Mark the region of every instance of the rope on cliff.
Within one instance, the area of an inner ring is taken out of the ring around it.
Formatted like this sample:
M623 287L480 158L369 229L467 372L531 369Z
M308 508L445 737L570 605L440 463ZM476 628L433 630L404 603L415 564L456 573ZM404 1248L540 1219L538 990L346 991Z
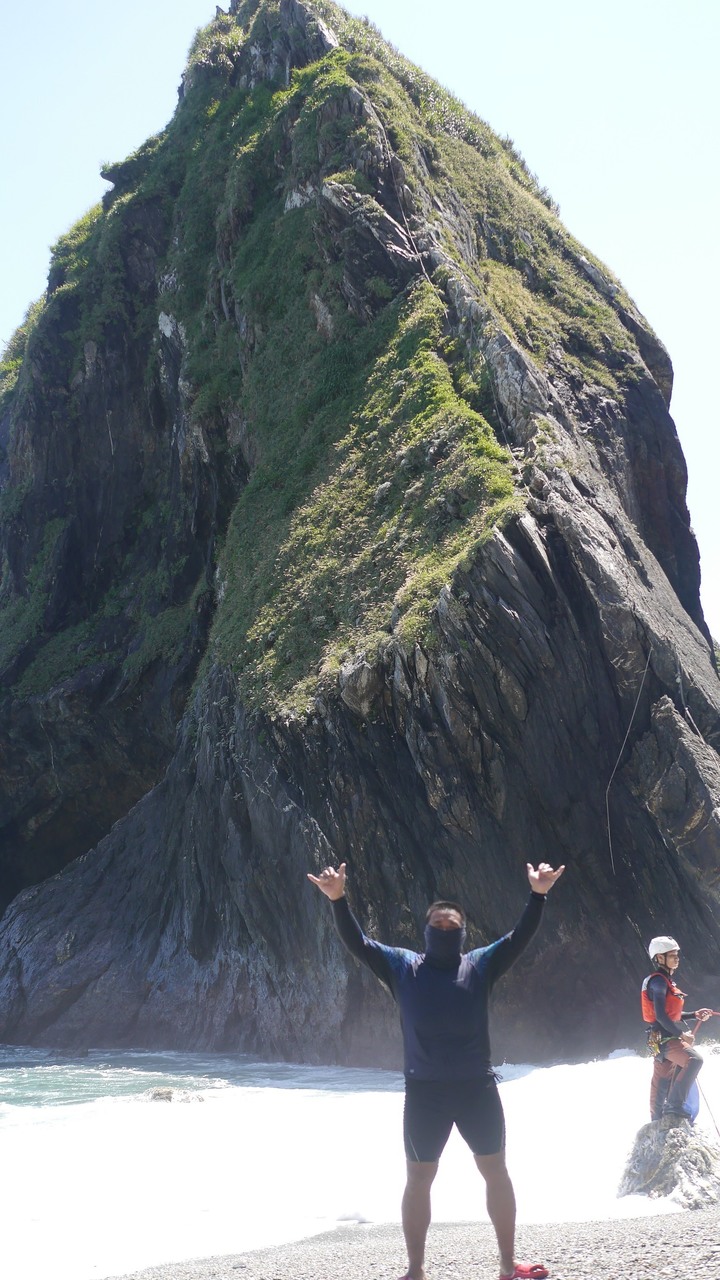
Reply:
M441 302L447 317L448 309L440 288L431 278L424 263L423 256L408 223L393 165L394 153L391 148L384 125L375 107L373 107L384 144L387 162L406 233L416 255L425 278L435 291ZM477 346L476 350L488 369L488 380L500 429L508 452L512 455L512 448L504 427L503 419L498 402L489 364L483 352ZM469 352L472 356L474 341L474 323L471 317L470 324ZM521 474L521 483L530 495L529 488ZM470 364L471 375L473 370Z
M441 290L428 273L422 254L407 219L401 194L395 173L393 162L395 155L390 145L386 130L377 108L373 104L372 109L382 137L386 155L386 159L405 230L427 282L433 287L440 300L447 316L448 308ZM506 432L501 411L498 402L489 362L479 347L475 349L488 369L488 381L494 404L497 419L506 448L512 457L512 447ZM470 326L469 351L471 355L474 343L474 324L471 317ZM519 481L530 497L531 491L521 473Z
M708 1103L707 1098L698 1081L696 1079L696 1084L699 1094L703 1101L717 1133L720 1139L720 1129L714 1114ZM693 1031L693 1036L695 1036L700 1028L704 1025L702 1019L697 1019ZM719 1012L712 1010L712 1016L720 1016Z
M698 1092L703 1102L717 1133L720 1139L720 1129L714 1114L708 1102L707 1096L697 1081Z
M608 783L605 794L606 822L611 864L613 874L616 875L611 829L609 802L609 793L622 756L630 734L646 678L653 649L652 644L649 649L643 675L630 719L620 750Z
M698 727L687 705L684 693L682 670L680 662L677 653L675 653L676 667L676 681L679 697L685 718L688 723L697 736L705 740L704 736Z
M406 233L416 255L425 278L434 289L441 301L446 315L448 309L439 286L431 279L416 240L410 228L405 212L393 165L394 154L391 149L384 125L375 107L374 109L386 151L386 157L398 204L402 217ZM488 369L488 381L494 404L496 415L507 450L512 456L512 448L504 427L503 418L498 402L490 366L483 352L477 346L476 350ZM470 326L469 353L472 353L474 342L474 323L471 317ZM521 483L529 495L530 490L521 474ZM474 372L470 366L470 373Z
M470 323L470 333L468 342L469 358L469 373L474 376L474 369L471 362L473 349L484 365L487 371L488 384L492 397L497 422L504 444L511 457L515 459L512 445L507 433L502 412L500 407L492 374L492 366L476 341L474 321L471 316ZM520 468L519 477L519 483L526 492L529 498L533 497L532 492Z
M427 270L416 240L410 228L404 207L396 177L393 162L395 154L391 148L385 127L376 107L372 103L372 109L378 124L382 137L386 154L386 158L398 205L408 239L414 251L426 280L436 291L440 296L440 291L432 280Z

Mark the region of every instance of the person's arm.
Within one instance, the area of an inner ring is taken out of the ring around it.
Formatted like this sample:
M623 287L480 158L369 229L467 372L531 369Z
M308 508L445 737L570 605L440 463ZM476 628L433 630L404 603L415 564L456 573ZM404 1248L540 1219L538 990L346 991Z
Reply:
M526 947L538 929L542 915L547 894L565 870L564 864L556 870L542 862L536 870L529 862L526 867L531 891L531 896L520 919L514 929L487 949L491 953L488 959L488 969L490 978L493 982L507 971Z
M693 1047L699 1024L706 1022L713 1015L713 1011L706 1008L702 1008L693 1012L687 1011L683 1011L682 1018L684 1020L695 1019L695 1026L690 1030L686 1027L683 1028L683 1034L681 1038L682 1043L687 1047Z
M367 966L379 980L392 990L392 970L389 960L390 949L366 937L349 907L345 896L332 902L333 920L340 939L351 954Z
M392 990L392 970L389 953L393 950L366 937L351 911L345 895L346 871L346 864L342 863L337 870L331 867L325 868L318 877L308 873L308 877L331 902L335 927L342 942L351 955L369 967L376 977Z

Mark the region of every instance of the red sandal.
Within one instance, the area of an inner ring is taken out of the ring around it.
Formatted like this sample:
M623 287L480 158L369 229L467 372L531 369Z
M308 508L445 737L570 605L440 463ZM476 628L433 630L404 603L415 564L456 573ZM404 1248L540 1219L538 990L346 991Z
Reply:
M540 1264L532 1264L520 1262L515 1264L515 1268L512 1274L500 1276L500 1280L544 1280L549 1274L547 1268Z

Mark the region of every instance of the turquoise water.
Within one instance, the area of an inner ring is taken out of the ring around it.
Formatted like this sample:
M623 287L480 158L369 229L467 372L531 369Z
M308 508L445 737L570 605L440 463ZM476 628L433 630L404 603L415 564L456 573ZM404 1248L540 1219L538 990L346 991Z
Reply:
M48 1107L94 1102L110 1098L130 1098L156 1088L170 1088L199 1093L227 1087L301 1089L321 1089L325 1091L401 1089L401 1079L394 1073L276 1063L263 1063L241 1056L141 1051L92 1051L78 1058L43 1049L0 1045L0 1117L3 1107Z
M371 1116L381 1122L389 1104L396 1134L402 1105L400 1076L384 1072L260 1062L240 1056L192 1053L94 1050L77 1057L47 1050L0 1045L0 1203L3 1209L0 1255L0 1280L100 1280L166 1261L234 1252L315 1234L361 1214L355 1207L360 1191L336 1175L346 1147L363 1148ZM159 1090L171 1092L170 1100L156 1095Z

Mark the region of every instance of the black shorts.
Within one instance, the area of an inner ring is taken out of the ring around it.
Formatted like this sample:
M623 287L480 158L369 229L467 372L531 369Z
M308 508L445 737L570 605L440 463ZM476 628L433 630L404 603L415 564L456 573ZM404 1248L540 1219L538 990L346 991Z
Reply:
M436 1162L442 1153L454 1124L475 1155L491 1155L503 1150L505 1145L505 1127L503 1110L495 1080L492 1076L478 1079L447 1082L436 1081L406 1080L404 1115L404 1140L407 1159L414 1162Z

